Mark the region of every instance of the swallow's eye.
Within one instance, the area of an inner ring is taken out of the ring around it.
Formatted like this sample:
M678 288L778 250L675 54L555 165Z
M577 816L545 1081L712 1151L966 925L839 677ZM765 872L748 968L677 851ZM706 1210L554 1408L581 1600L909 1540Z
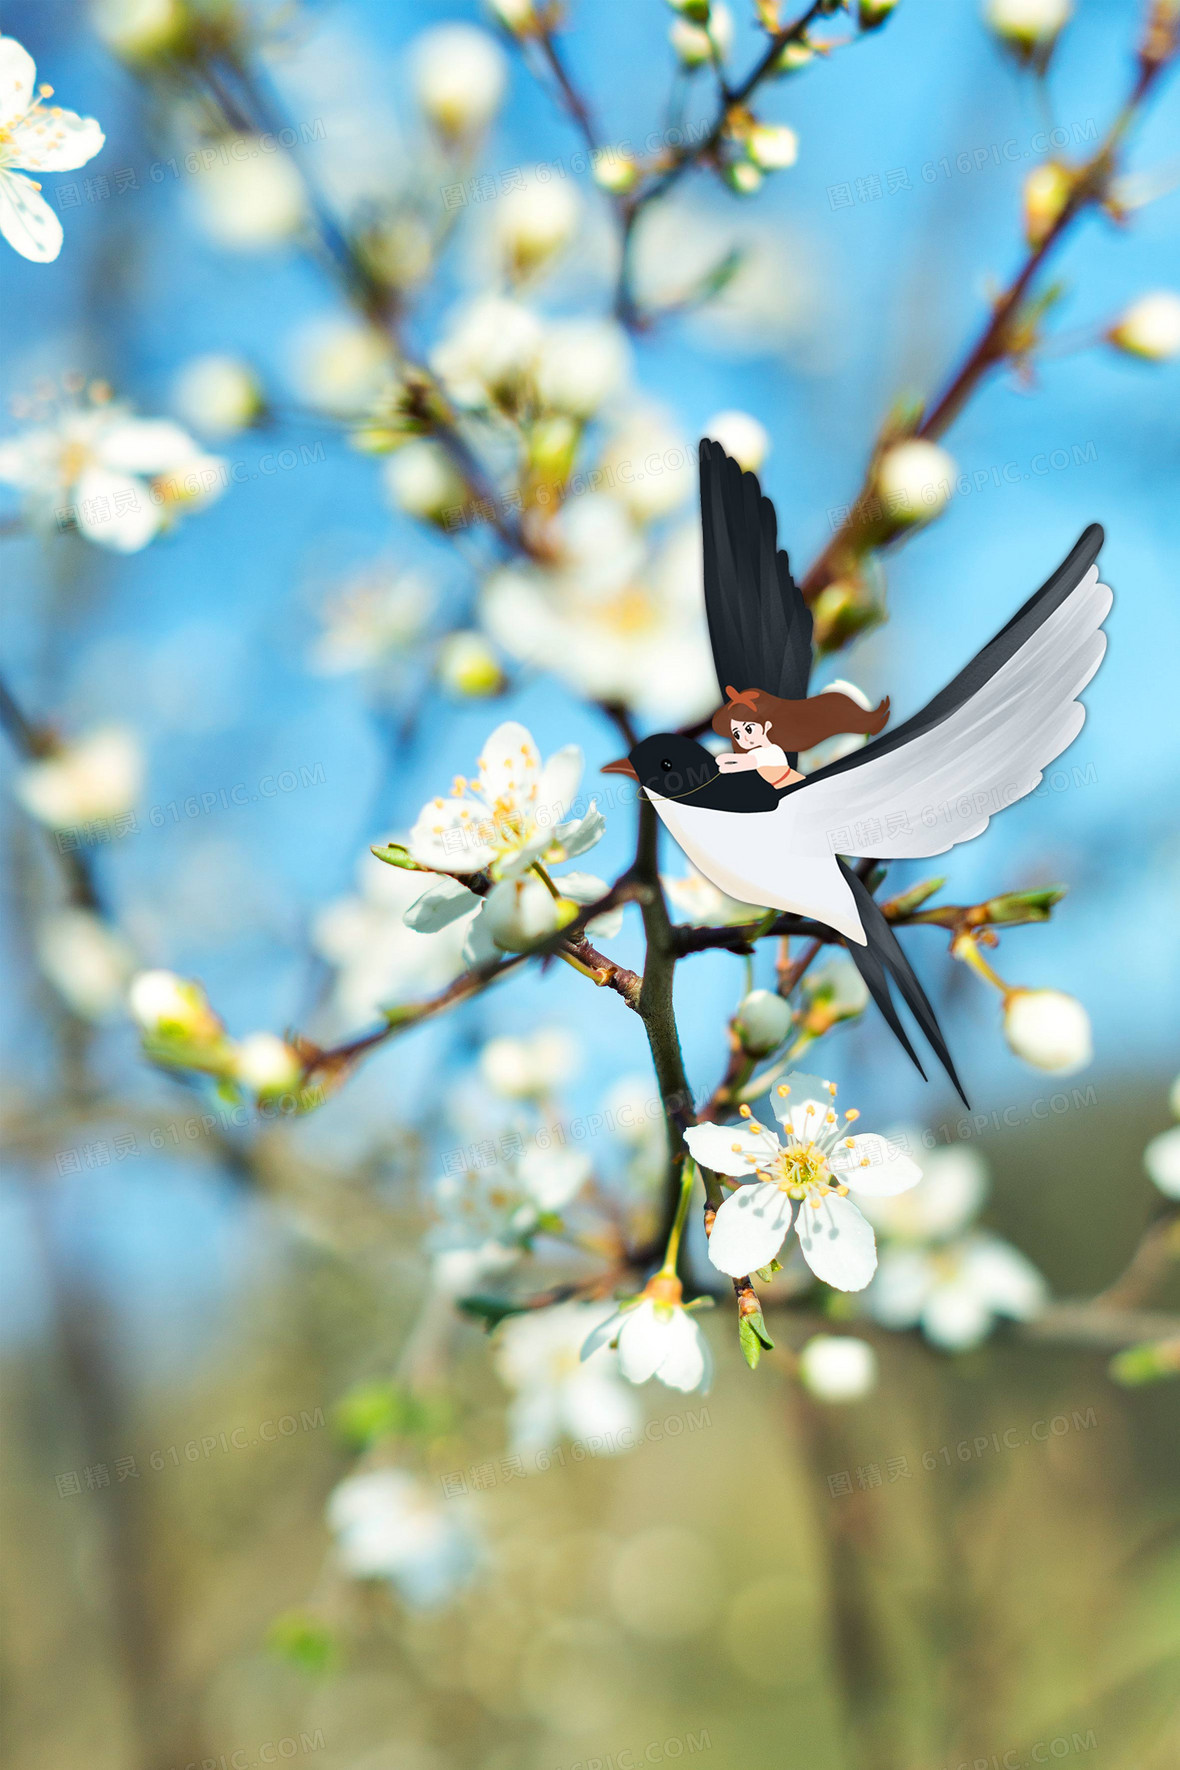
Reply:
M661 770L666 772L671 771L673 765L669 759L662 759L660 763Z

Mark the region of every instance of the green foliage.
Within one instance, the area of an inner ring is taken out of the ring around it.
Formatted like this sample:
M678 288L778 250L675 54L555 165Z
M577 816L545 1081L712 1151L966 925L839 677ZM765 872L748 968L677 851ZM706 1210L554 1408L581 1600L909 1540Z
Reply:
M390 1381L378 1380L357 1385L341 1398L333 1411L333 1427L340 1440L353 1451L364 1451L383 1439L395 1436L433 1438L447 1432L454 1425L456 1409L450 1399L440 1394L420 1395L409 1392Z
M323 1675L335 1669L340 1657L340 1645L332 1630L319 1619L303 1612L290 1611L275 1618L268 1631L267 1645L274 1656L306 1674Z

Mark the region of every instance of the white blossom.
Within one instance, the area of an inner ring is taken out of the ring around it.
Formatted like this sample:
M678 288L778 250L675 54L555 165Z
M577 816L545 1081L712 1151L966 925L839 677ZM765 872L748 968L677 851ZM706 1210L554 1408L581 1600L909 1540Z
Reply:
M1014 989L1005 998L1004 1017L1005 1036L1013 1052L1034 1067L1054 1073L1072 1073L1088 1065L1093 1057L1092 1033L1088 1014L1080 1002L1065 993L1050 989Z
M677 908L684 911L689 922L694 925L743 925L756 921L765 913L762 909L730 897L690 866L683 876L675 878L663 876L662 883L667 896Z
M699 67L717 57L725 59L732 46L734 28L732 15L728 7L719 0L714 0L709 9L707 27L693 23L686 19L677 19L670 28L669 39L680 62L687 68Z
M548 266L572 242L580 217L580 201L573 183L564 179L539 180L534 170L523 188L514 188L499 198L493 219L494 239L505 269L514 281L525 280Z
M615 1314L610 1304L573 1302L510 1317L497 1332L496 1367L503 1381L515 1392L509 1408L509 1429L513 1449L519 1453L551 1446L563 1435L576 1440L595 1438L609 1455L633 1445L641 1416L635 1397L619 1379L617 1363L603 1346L585 1361L579 1356L590 1332Z
M640 409L624 419L609 437L601 459L613 492L641 524L666 516L693 495L695 483L695 452L689 449L682 435L654 411Z
M104 1019L122 1007L129 978L134 967L134 956L126 941L91 911L69 907L46 917L38 925L36 939L37 955L42 970L73 1011L85 1019Z
M523 1037L504 1035L489 1040L481 1050L479 1064L484 1079L494 1092L506 1099L543 1099L556 1093L573 1075L577 1064L578 1047L571 1035L562 1027L550 1026Z
M522 951L548 938L573 919L577 909L571 900L554 896L539 878L526 875L502 880L494 886L485 899L479 929L502 950L512 952Z
M486 127L498 110L506 83L507 61L498 43L486 31L464 24L442 24L423 33L413 45L412 60L415 94L422 111L444 136L457 138L470 135Z
M173 47L181 37L187 22L185 8L180 0L96 0L90 10L97 34L114 52L131 60L144 60Z
M235 434L255 421L263 409L262 393L257 378L249 365L237 358L222 353L209 353L191 359L180 372L174 384L174 400L182 416L198 430L212 436L227 436Z
M479 1561L478 1545L465 1512L456 1501L442 1501L405 1470L382 1467L351 1476L337 1485L327 1501L326 1516L341 1564L353 1578L388 1580L412 1608L430 1609L446 1604L471 1581Z
M1110 341L1125 352L1150 361L1168 361L1180 354L1180 294L1170 290L1160 290L1143 295L1128 307L1108 333Z
M290 344L291 379L299 394L317 408L340 415L359 415L369 411L380 398L392 393L397 381L388 342L374 327L340 315L324 315L311 320L297 330Z
M143 757L135 735L124 727L111 725L97 728L43 758L24 764L16 778L16 794L27 811L50 828L62 830L121 816L133 808L143 781Z
M772 1096L775 1114L785 1130L785 1143L743 1109L744 1124L724 1126L709 1124L692 1127L685 1135L693 1159L717 1174L755 1179L737 1189L718 1207L709 1242L709 1259L722 1271L737 1277L768 1265L779 1253L793 1220L792 1200L800 1206L794 1223L804 1257L816 1277L842 1291L861 1290L871 1279L877 1260L873 1228L847 1195L850 1189L868 1197L904 1192L918 1183L922 1171L878 1134L845 1135L857 1114L850 1111L842 1124L834 1110L835 1084L793 1072Z
M485 295L460 310L430 357L432 366L446 384L453 398L460 404L475 410L488 406L490 400L513 404L530 380L543 335L542 322L530 308L505 296Z
M390 456L384 467L385 482L392 501L396 507L408 514L422 519L438 521L449 510L457 509L466 502L467 488L463 478L441 445L431 438L417 438L405 443Z
M628 350L622 331L613 323L595 320L557 321L546 328L537 356L535 378L537 397L544 408L580 419L591 419L623 386L628 366Z
M655 1377L668 1386L683 1392L708 1391L713 1364L708 1344L694 1316L682 1305L680 1280L660 1273L649 1282L642 1297L628 1301L592 1331L583 1344L581 1358L589 1361L604 1346L617 1343L619 1368L624 1379L640 1385Z
M500 694L505 689L505 675L495 652L483 635L475 630L461 630L446 635L440 645L436 665L437 678L449 692L457 697L476 699Z
M946 1241L961 1234L974 1220L986 1197L988 1182L987 1164L977 1150L964 1144L926 1150L922 1152L922 1179L914 1188L897 1195L865 1198L861 1209L878 1230L892 1240L922 1244ZM921 1141L920 1132L904 1126L887 1135L890 1143L905 1149Z
M291 157L258 137L239 136L225 139L225 155L219 154L191 183L197 218L212 241L227 249L246 252L265 251L284 243L301 228L307 211L303 184Z
M1165 1196L1172 1199L1180 1199L1180 1126L1175 1126L1151 1139L1145 1149L1143 1157L1146 1170L1152 1181Z
M763 172L789 168L795 164L798 156L798 138L795 131L784 125L755 124L750 130L745 141L746 151L751 161Z
M568 1147L543 1148L533 1141L518 1156L505 1159L490 1167L445 1173L434 1186L436 1221L423 1240L438 1282L458 1297L470 1294L488 1279L513 1266L541 1226L541 1218L559 1215L575 1199L591 1177L591 1165L585 1153Z
M914 438L888 447L876 468L876 490L889 517L907 522L918 522L930 519L945 506L953 491L958 470L954 459L944 450L932 443Z
M765 427L748 413L738 410L726 410L716 414L705 423L702 434L719 442L744 470L757 473L770 452L771 442Z
M777 1048L784 1040L792 1025L793 1012L789 1003L776 993L761 988L748 993L739 1005L734 1026L745 1051L753 1056L764 1056Z
M863 1340L852 1336L823 1334L811 1338L799 1353L799 1375L804 1385L817 1399L830 1403L840 1404L862 1399L875 1388L878 1376L878 1360L874 1348Z
M297 1088L302 1075L302 1065L296 1052L282 1039L271 1032L260 1031L246 1037L235 1048L232 1065L233 1076L248 1089L261 1097L283 1094Z
M152 1037L178 1037L199 1041L217 1029L217 1022L211 1011L204 991L199 984L163 968L138 972L132 979L128 993L128 1004L132 1017L146 1034Z
M32 56L13 38L0 35L0 231L15 250L28 260L45 263L58 258L64 236L59 218L41 193L40 174L79 169L104 146L105 136L95 120L44 102L52 97L52 88L44 85L35 94L36 70Z
M542 764L535 742L525 727L511 720L495 728L485 743L474 780L456 777L450 798L436 797L423 808L409 838L410 852L419 863L440 872L473 873L487 868L495 880L516 880L539 860L548 865L582 854L601 838L605 825L592 800L585 814L570 817L582 772L582 752L575 746L565 746Z
M1003 39L1025 49L1031 49L1055 38L1067 23L1072 11L1072 0L986 0L985 16L992 30Z
M219 495L226 483L225 463L207 454L180 426L167 420L137 418L126 405L109 402L93 389L88 404L65 403L47 423L34 425L0 444L0 481L20 489L32 520L47 529L57 525L65 511L73 516L83 537L120 552L139 551L184 510L201 508Z
M1041 1309L1048 1293L1042 1277L1024 1255L998 1236L976 1231L930 1248L901 1244L887 1247L882 1253L875 1278L865 1298L872 1316L885 1327L900 1329L918 1326L933 1343L951 1351L967 1350L983 1340L999 1318L1027 1320Z
M412 642L420 636L434 605L433 589L421 575L400 572L382 563L362 569L326 598L323 608L324 628L312 647L312 668L328 676L369 669L402 657Z

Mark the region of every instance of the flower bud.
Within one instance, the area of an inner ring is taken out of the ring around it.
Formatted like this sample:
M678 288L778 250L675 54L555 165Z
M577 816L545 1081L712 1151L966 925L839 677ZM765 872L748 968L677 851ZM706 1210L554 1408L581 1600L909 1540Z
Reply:
M573 239L579 220L579 200L574 186L567 181L551 181L513 190L498 201L495 218L496 238L510 279L518 282L532 275L550 263Z
M49 827L58 830L120 817L129 811L138 795L143 777L143 758L133 734L118 725L98 728L23 767L16 777L15 792L28 813Z
M230 436L253 424L263 412L264 400L259 382L249 365L230 355L211 353L191 359L178 374L174 389L175 403L182 416L197 430L211 436Z
M543 882L532 874L522 878L502 881L495 886L486 898L481 918L496 945L506 951L521 951L552 935L576 916L579 907L568 899L553 897Z
M1168 290L1160 290L1144 295L1131 305L1107 334L1108 341L1122 351L1146 360L1160 362L1170 360L1180 354L1180 295Z
M134 968L134 958L126 942L91 911L69 908L54 912L38 925L36 940L37 955L42 969L75 1014L90 1020L100 1020L123 1005L128 979Z
M416 99L425 115L444 137L456 141L484 129L498 111L506 83L506 58L498 43L487 32L467 24L445 24L426 31L413 47L413 72Z
M1175 1126L1151 1139L1144 1151L1143 1160L1148 1175L1160 1191L1169 1198L1180 1199L1180 1126Z
M211 1009L204 991L199 984L163 968L140 972L132 979L128 994L128 1004L133 1017L145 1033L152 1037L177 1037L198 1042L220 1035L221 1025Z
M613 194L624 194L633 188L639 176L639 168L633 157L619 148L607 147L596 154L593 165L593 178L601 188Z
M751 162L763 172L788 168L796 163L798 152L798 138L795 131L784 125L772 125L756 124L749 131L745 139L746 152Z
M710 14L710 0L668 0L669 7L683 18L691 22L704 25L708 22Z
M897 4L897 0L859 0L858 13L858 21L861 29L865 31L877 29L885 23Z
M1071 15L1073 0L987 0L984 17L994 33L1023 60L1030 61L1050 50Z
M1085 1009L1074 997L1055 990L1018 988L1009 992L1005 1000L1004 1013L1005 1036L1013 1052L1034 1067L1056 1073L1069 1073L1085 1067L1092 1060L1093 1050L1090 1021Z
M1073 192L1074 180L1068 170L1057 162L1049 161L1035 168L1027 178L1024 191L1024 214L1026 238L1030 246L1036 247L1043 243L1059 219Z
M702 434L719 442L729 455L733 457L744 470L757 473L765 460L771 446L769 435L761 423L748 414L739 410L727 410L716 414L704 425Z
M790 1030L793 1018L791 1007L780 995L764 989L756 989L748 994L740 1004L735 1019L735 1029L746 1052L754 1056L764 1056L777 1048Z
M800 41L793 41L785 45L773 65L773 73L780 76L798 72L814 59L815 51L808 43Z
M117 55L131 62L145 62L174 50L182 44L189 24L187 10L180 0L97 0L92 9L93 24L100 39Z
M292 1091L298 1087L302 1074L302 1065L295 1051L283 1040L273 1033L262 1031L250 1035L237 1045L232 1060L232 1073L237 1081L260 1097L268 1097Z
M298 231L306 216L305 190L299 172L288 154L266 149L260 137L251 141L241 136L233 141L234 153L224 160L218 155L191 187L199 220L212 240L226 249L245 252L266 251L283 243Z
M682 65L687 68L696 68L711 62L715 56L723 60L728 56L733 40L733 19L728 7L716 3L708 9L708 23L696 24L681 18L672 25L669 35L671 45Z
M763 172L750 160L740 160L728 163L724 168L725 181L734 191L741 195L753 195L760 189L763 181Z
M393 503L407 514L431 521L440 521L445 512L463 506L467 500L467 486L441 446L431 439L416 439L408 442L387 460L384 470L385 481Z
M438 678L450 693L460 698L480 698L499 694L505 686L505 677L495 653L483 635L474 631L461 631L450 634L444 639L440 648L437 665Z
M799 1355L799 1376L807 1390L820 1401L838 1404L862 1399L875 1388L878 1378L878 1362L875 1350L869 1343L852 1336L817 1335L806 1344Z
M886 450L878 464L876 472L876 489L889 517L904 523L915 523L930 520L946 505L953 491L957 468L955 461L947 452L930 442L916 438L897 443Z
M489 11L504 27L515 35L522 36L529 34L538 22L534 0L488 0Z

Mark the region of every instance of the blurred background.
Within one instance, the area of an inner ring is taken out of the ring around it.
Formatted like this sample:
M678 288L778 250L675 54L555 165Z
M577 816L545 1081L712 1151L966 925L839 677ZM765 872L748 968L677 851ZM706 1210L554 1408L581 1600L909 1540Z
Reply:
M543 756L579 745L588 796L622 740L599 701L627 704L643 730L694 720L716 703L700 624L694 443L709 428L757 465L798 571L832 539L891 407L942 386L1022 259L1026 181L1051 142L1066 162L1092 155L1133 82L1141 0L1078 0L1042 82L975 5L903 0L877 30L821 17L815 41L836 46L758 89L767 165L728 181L696 168L647 205L634 234L630 285L645 324L612 320L628 154L646 165L716 115L710 55L663 4L572 6L557 42L601 142L625 145L595 177L528 22L531 9L326 2L278 7L12 0L4 18L62 104L101 122L106 146L84 167L41 175L66 241L52 266L3 252L7 426L0 454L5 600L2 675L34 730L34 753L6 751L4 900L5 1709L12 1770L140 1770L294 1762L323 1770L536 1770L573 1764L926 1768L1080 1761L1099 1770L1162 1770L1177 1760L1176 1397L1166 1355L1091 1325L1037 1337L1036 1319L950 1338L830 1294L770 1317L779 1346L748 1372L725 1299L704 1323L718 1365L712 1391L574 1391L582 1321L515 1338L456 1311L458 1255L497 1246L481 1144L561 1124L591 1169L600 1212L578 1246L651 1218L661 1152L651 1076L640 1020L565 966L532 967L385 1046L304 1114L270 1092L144 1061L125 988L146 967L198 980L233 1041L261 1031L341 1041L458 975L464 926L412 935L400 920L420 885L368 853L407 834L504 719L525 724ZM1088 1299L1118 1282L1177 1182L1169 1089L1177 1068L1176 344L1106 336L1143 296L1178 282L1175 91L1164 86L1133 129L1116 219L1083 215L1039 286L1061 282L1041 349L985 381L944 438L954 493L850 585L815 680L848 679L903 718L927 701L1099 520L1115 603L1083 733L1037 792L939 865L949 903L1066 884L1048 923L1006 931L992 961L1007 981L1076 995L1092 1024L1093 1060L1066 1079L1037 1071L1005 1044L999 1000L929 927L902 937L948 1028L974 1113L919 1076L859 1002L823 1042L823 1067L873 1126L904 1127L956 1200L948 1226L879 1225L952 1278L959 1232L992 1235L1032 1263L1043 1298ZM688 1075L701 1101L725 1072L728 1020L750 983L774 988L773 942L752 961L714 950L680 965L676 1001ZM180 427L107 447L104 473L196 476L150 533L120 526L117 490L44 466L33 432L93 439L121 408ZM418 436L391 332L438 376L503 495L497 523L535 538L524 559L476 513L450 459ZM605 836L582 866L612 881L634 849L634 808L607 800ZM795 1356L820 1331L871 1349L845 1389ZM1117 1301L1161 1312L1180 1299L1158 1241ZM569 1248L513 1249L520 1293L571 1270ZM752 67L766 44L754 7L732 0L732 68ZM559 513L536 488L654 455L656 472L573 486ZM640 968L643 935L634 909L596 944ZM526 355L546 413L518 458ZM719 916L690 879L672 908L684 920ZM904 864L885 888L899 893L935 869ZM205 64L255 79L198 80Z

